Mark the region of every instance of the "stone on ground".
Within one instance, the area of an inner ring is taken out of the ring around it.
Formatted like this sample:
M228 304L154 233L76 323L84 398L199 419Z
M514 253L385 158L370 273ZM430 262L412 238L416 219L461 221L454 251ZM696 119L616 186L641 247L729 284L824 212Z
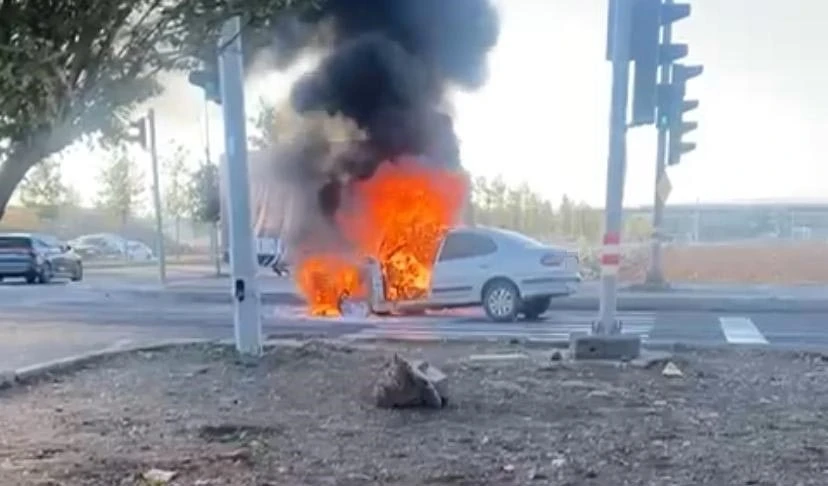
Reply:
M383 408L399 408L416 407L441 408L445 406L448 400L447 391L447 377L442 371L426 362L421 360L411 361L394 354L376 383L373 390L373 396L377 406Z

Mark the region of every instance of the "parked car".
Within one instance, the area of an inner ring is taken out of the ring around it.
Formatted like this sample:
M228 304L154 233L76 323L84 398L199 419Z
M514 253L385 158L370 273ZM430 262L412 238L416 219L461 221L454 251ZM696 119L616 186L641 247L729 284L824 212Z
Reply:
M482 306L490 319L499 322L514 321L521 315L534 320L549 309L552 298L570 295L577 290L581 281L578 252L544 244L527 236L512 231L486 227L463 227L449 231L441 244L432 273L430 289L425 300L407 301L389 301L384 298L384 286L379 265L370 259L363 273L370 283L369 308L375 314L418 311L439 308Z
M135 240L127 241L127 258L132 261L146 261L154 259L153 250L148 245L140 241Z
M70 241L70 245L80 254L87 258L118 257L124 257L127 253L127 246L128 242L126 239L114 234L104 233L84 235Z
M83 277L83 265L81 257L73 251L72 247L51 236L47 235L24 233L0 234L0 280L7 278L24 278L27 283L49 283L53 278L58 277L68 278L73 281L80 281Z

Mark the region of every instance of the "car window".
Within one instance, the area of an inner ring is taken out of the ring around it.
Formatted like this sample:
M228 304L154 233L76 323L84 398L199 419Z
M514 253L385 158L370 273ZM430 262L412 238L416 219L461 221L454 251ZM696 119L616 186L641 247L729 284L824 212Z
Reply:
M0 236L0 249L21 248L31 248L31 241L28 237L5 236Z
M525 247L541 247L545 246L542 242L523 234L514 231L502 229L497 229L501 234L511 240Z
M493 240L488 236L471 233L456 232L458 233L452 233L447 236L438 260L442 261L480 256L491 254L497 252L497 246Z
M47 250L53 248L53 246L40 239L34 238L32 240L34 247L43 250Z

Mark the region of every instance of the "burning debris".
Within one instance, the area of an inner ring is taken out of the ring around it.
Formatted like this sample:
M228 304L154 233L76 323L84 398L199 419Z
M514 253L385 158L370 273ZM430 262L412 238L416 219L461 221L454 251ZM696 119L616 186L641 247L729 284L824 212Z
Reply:
M422 299L430 284L431 268L443 235L458 222L468 193L467 178L460 165L459 147L450 115L444 112L446 92L452 85L474 90L486 80L486 54L496 43L499 29L496 12L488 0L328 0L311 21L325 28L330 40L328 55L293 87L290 101L297 112L311 120L294 139L294 149L282 152L280 167L302 195L302 203L297 206L299 226L292 229L290 245L295 249L295 278L314 315L338 315L342 298L364 298L367 293L363 263L369 258L378 263L385 286L384 299L393 301Z

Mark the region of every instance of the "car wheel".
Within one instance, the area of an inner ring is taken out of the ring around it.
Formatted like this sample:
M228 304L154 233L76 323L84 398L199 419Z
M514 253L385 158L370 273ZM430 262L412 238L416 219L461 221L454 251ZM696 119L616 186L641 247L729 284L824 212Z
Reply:
M483 294L483 307L488 317L495 322L512 322L516 320L520 309L520 296L517 287L511 281L504 279L498 279L490 282L485 286Z
M551 303L551 297L539 297L528 300L524 304L523 313L526 318L530 320L536 319L546 312L549 308Z
M79 262L76 267L72 275L71 280L71 281L76 282L81 281L83 278L83 267L82 263Z
M46 284L50 283L53 277L53 270L50 263L46 262L42 267L39 273L38 278L38 282L42 284Z

